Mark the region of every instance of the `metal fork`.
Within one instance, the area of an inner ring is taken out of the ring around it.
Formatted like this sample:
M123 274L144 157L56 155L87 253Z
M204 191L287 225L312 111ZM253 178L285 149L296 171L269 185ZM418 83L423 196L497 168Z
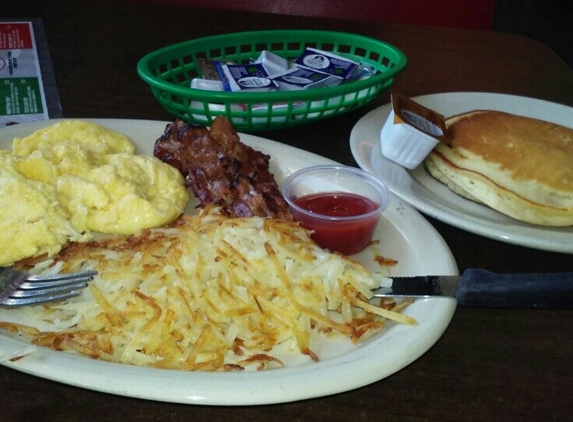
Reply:
M9 306L19 306L39 304L57 300L60 300L81 295L81 289L87 287L87 283L92 280L95 275L97 275L97 271L91 270L81 272L65 274L38 275L32 274L6 267L0 266L0 305Z

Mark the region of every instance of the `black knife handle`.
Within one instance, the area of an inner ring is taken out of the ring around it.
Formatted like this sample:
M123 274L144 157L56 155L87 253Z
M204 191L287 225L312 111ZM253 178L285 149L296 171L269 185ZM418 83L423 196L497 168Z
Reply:
M494 273L481 269L469 269L464 271L457 295L458 304L463 306L480 307L538 308L573 308L573 273L558 273L502 274Z

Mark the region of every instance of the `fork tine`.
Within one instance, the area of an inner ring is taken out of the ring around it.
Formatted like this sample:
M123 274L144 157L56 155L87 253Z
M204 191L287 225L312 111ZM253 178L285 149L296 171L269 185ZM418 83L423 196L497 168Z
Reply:
M37 275L24 272L7 267L0 266L0 305L9 306L17 306L30 305L64 299L80 295L80 290L84 289L97 273L97 271L92 270L75 273L64 273Z
M72 273L63 273L51 274L47 275L45 274L41 275L37 275L33 274L26 277L28 281L40 282L57 281L71 279L76 279L83 278L87 280L91 280L94 276L98 274L96 270L87 270L87 271Z
M20 282L18 285L19 288L25 290L39 289L53 287L64 286L70 284L81 283L85 283L92 280L94 276L98 272L84 272L86 273L66 274L66 277L58 277L52 276L40 279L31 277L27 277L25 281Z
M57 294L43 296L25 297L12 297L4 299L3 305L17 307L17 306L34 305L39 304L76 297L81 295L81 292L77 290L73 290L68 292Z
M69 282L67 283L49 287L28 289L20 289L14 290L10 296L12 297L27 298L39 297L47 295L52 295L62 293L66 293L71 291L83 289L88 285L86 281L79 281L77 282Z

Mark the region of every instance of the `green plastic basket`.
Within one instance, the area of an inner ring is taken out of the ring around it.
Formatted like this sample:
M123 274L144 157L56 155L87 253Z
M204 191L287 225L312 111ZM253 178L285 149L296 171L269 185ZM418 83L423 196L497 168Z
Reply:
M144 56L138 63L137 70L140 77L149 84L153 94L168 112L186 121L208 126L217 115L224 115L232 121L235 128L240 131L251 131L287 128L349 112L363 106L372 100L382 91L390 86L394 77L406 67L407 59L400 50L382 41L355 34L326 31L304 30L273 30L225 34L187 41L159 49ZM297 91L279 92L223 92L192 89L190 85L193 78L202 77L199 63L199 59L213 59L245 63L257 58L264 49L287 59L295 59L303 53L306 46L332 52L336 54L370 66L375 70L374 76L332 87L326 87Z

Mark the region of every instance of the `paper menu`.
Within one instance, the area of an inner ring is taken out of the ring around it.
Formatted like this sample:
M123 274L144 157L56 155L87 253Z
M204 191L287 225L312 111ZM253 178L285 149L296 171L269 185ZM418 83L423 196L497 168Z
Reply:
M62 113L43 27L41 20L37 19L7 20L0 19L0 127L12 124L62 117Z

